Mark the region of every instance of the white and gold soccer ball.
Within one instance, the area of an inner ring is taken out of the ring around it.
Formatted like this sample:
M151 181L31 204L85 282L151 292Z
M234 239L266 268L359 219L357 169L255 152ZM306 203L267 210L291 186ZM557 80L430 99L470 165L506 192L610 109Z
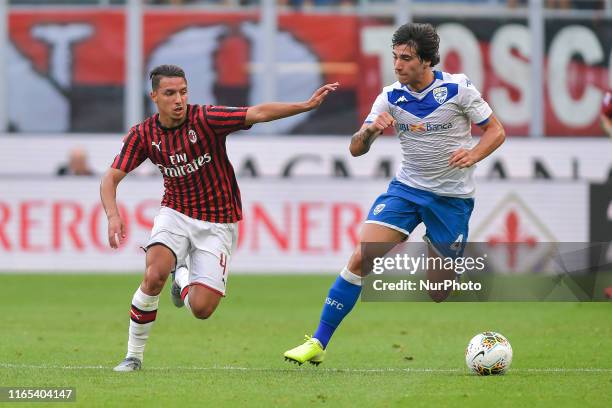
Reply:
M495 375L504 374L510 366L512 361L513 351L509 342L504 336L499 333L493 332L483 332L473 337L470 341L466 349L465 354L466 364L470 370L479 375Z

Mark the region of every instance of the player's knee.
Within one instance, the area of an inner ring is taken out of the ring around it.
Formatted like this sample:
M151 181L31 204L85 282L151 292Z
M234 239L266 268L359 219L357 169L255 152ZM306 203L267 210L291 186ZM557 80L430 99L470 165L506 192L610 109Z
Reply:
M355 250L350 258L347 266L349 270L353 273L357 275L361 275L362 267L362 255L361 250L358 246Z
M204 320L209 318L214 312L216 308L215 306L209 305L203 304L205 305L199 305L196 307L191 306L193 307L191 309L194 316L198 319Z
M143 281L142 287L145 292L150 295L158 295L162 291L165 281L167 274L152 265L147 267Z
M442 302L448 298L452 291L450 290L430 290L428 293L430 297L433 301L437 303L441 303Z
M188 298L188 303L193 315L198 319L202 319L202 320L210 318L216 309L221 298L221 295L212 291L208 288L197 285L192 285L190 288Z

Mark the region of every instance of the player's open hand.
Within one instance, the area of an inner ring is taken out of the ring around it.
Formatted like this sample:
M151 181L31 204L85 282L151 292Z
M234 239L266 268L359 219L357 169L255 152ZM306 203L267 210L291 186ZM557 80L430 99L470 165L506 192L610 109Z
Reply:
M115 215L108 218L108 237L109 243L111 248L117 249L124 241L126 237L125 228L123 221L119 215Z
M451 156L449 160L449 166L457 168L465 168L469 167L473 165L478 161L475 155L472 150L460 148L460 149L454 152Z
M329 94L329 93L335 91L338 87L340 83L336 82L331 84L327 84L316 90L310 99L306 103L309 110L318 108Z
M386 112L382 112L382 113L378 115L374 121L370 126L372 130L381 132L390 127L396 125L396 120L392 117L390 113Z

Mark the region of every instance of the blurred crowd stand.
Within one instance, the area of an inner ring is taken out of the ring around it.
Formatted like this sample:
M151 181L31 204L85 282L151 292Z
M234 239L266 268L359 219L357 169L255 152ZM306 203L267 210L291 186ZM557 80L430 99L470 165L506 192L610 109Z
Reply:
M85 149L81 147L74 147L69 153L68 162L59 166L56 173L59 176L93 176L94 174L93 170L90 167L88 160L88 155Z

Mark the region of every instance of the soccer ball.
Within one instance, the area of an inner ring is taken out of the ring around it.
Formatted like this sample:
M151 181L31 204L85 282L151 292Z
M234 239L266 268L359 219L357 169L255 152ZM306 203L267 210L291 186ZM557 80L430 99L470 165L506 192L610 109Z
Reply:
M508 340L501 334L494 332L483 332L473 337L466 348L465 357L468 368L478 375L493 375L504 374L508 369L511 364L513 353L512 348Z

